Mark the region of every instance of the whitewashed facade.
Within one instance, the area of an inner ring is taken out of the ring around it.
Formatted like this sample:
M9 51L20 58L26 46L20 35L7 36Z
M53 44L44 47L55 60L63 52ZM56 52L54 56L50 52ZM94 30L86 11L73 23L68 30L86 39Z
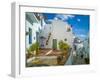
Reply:
M40 33L39 32L40 28L41 30L41 25L39 21L37 19L34 14L29 12L30 13L26 13L27 17L26 15L26 23L25 21L26 26L25 24L26 29L26 33L29 33L27 34L26 35L26 48L29 48L31 44L36 42L37 35L36 32ZM31 32L29 30L30 28ZM30 39L29 37L30 34ZM30 41L29 42L29 40L30 40Z
M46 46L44 42L45 48L52 48L53 46L53 39L56 39L57 47L58 50L59 48L58 44L60 40L62 40L70 45L72 48L73 42L73 38L72 29L70 25L69 25L65 22L61 20L53 20L50 24L46 24L43 30L42 31L41 35L45 37L46 38L45 41L45 43L48 38L49 34L51 34L49 40L48 39L48 43ZM69 31L67 30L70 29ZM67 41L65 41L65 40L66 40Z

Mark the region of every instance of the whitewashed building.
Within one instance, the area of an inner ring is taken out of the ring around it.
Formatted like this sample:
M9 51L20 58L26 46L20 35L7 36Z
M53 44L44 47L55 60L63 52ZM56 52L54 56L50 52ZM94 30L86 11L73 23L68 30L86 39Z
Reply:
M68 23L61 20L54 20L50 23L45 25L45 26L41 33L41 37L42 36L45 38L43 39L44 41L45 42L41 41L42 42L41 45L44 45L44 48L52 48L59 49L59 48L58 44L60 40L62 40L67 43L72 47L73 43L73 39L72 28L69 24L66 24Z
M41 25L39 20L37 18L34 13L30 12L27 12L26 15L26 20L25 24L26 32L26 48L27 48L31 47L29 46L33 44L31 43L34 43L39 40L39 33L41 29Z

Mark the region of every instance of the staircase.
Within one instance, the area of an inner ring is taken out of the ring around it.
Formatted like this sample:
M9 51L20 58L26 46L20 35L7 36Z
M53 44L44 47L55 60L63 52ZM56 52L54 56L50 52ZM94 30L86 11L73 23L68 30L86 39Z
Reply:
M48 45L49 40L51 36L51 34L50 32L46 41L46 45Z

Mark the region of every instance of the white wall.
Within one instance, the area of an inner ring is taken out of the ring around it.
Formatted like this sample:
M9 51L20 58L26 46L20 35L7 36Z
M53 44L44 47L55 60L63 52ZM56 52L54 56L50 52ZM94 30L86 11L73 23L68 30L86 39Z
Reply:
M36 41L36 32L38 32L40 27L41 30L41 26L40 23L35 23L31 24L30 22L26 20L26 31L29 32L29 28L33 29L32 30L32 43L35 43ZM31 44L29 44L29 35L26 35L26 48L29 48ZM34 40L34 38L35 38L35 39Z
M30 22L26 20L26 32L29 32L29 28L31 28L31 30L33 25L29 23ZM26 35L26 48L28 48L30 46L29 41L29 35Z
M72 44L73 41L73 37L72 30L68 32L67 33L67 28L70 27L71 28L67 23L60 20L54 20L52 24L53 28L53 30L52 35L53 33L52 37L53 39L57 39L57 44L58 44L60 40L63 40L63 42L66 37L67 41L64 41L67 43L72 47L73 42ZM58 46L59 45L57 45L57 46Z
M48 38L49 33L51 33L50 40L49 38L48 45L46 45L46 48L52 48L52 42L53 36L52 38L53 32L52 34L53 29L52 26L53 28L52 24L46 24L45 27L45 31L44 29L46 37Z
M46 37L46 41L50 32L51 32L51 36L49 40L48 45L46 45L46 48L52 48L53 43L53 39L57 39L57 49L59 49L59 45L58 44L60 40L63 40L64 42L65 37L67 39L66 43L67 43L72 47L73 42L72 44L73 40L72 28L71 31L67 32L67 28L70 27L71 29L70 24L69 26L66 22L59 20L54 20L50 23L52 24L46 24L44 29L43 30L42 36L43 35Z

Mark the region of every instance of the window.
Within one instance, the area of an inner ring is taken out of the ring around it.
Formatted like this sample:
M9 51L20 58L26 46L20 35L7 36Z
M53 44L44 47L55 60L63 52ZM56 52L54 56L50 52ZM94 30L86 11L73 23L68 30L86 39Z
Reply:
M51 27L50 28L51 30Z
M67 41L66 37L64 40L65 41Z
M35 36L34 39L35 41Z
M29 44L32 44L32 30L33 29L29 28Z

